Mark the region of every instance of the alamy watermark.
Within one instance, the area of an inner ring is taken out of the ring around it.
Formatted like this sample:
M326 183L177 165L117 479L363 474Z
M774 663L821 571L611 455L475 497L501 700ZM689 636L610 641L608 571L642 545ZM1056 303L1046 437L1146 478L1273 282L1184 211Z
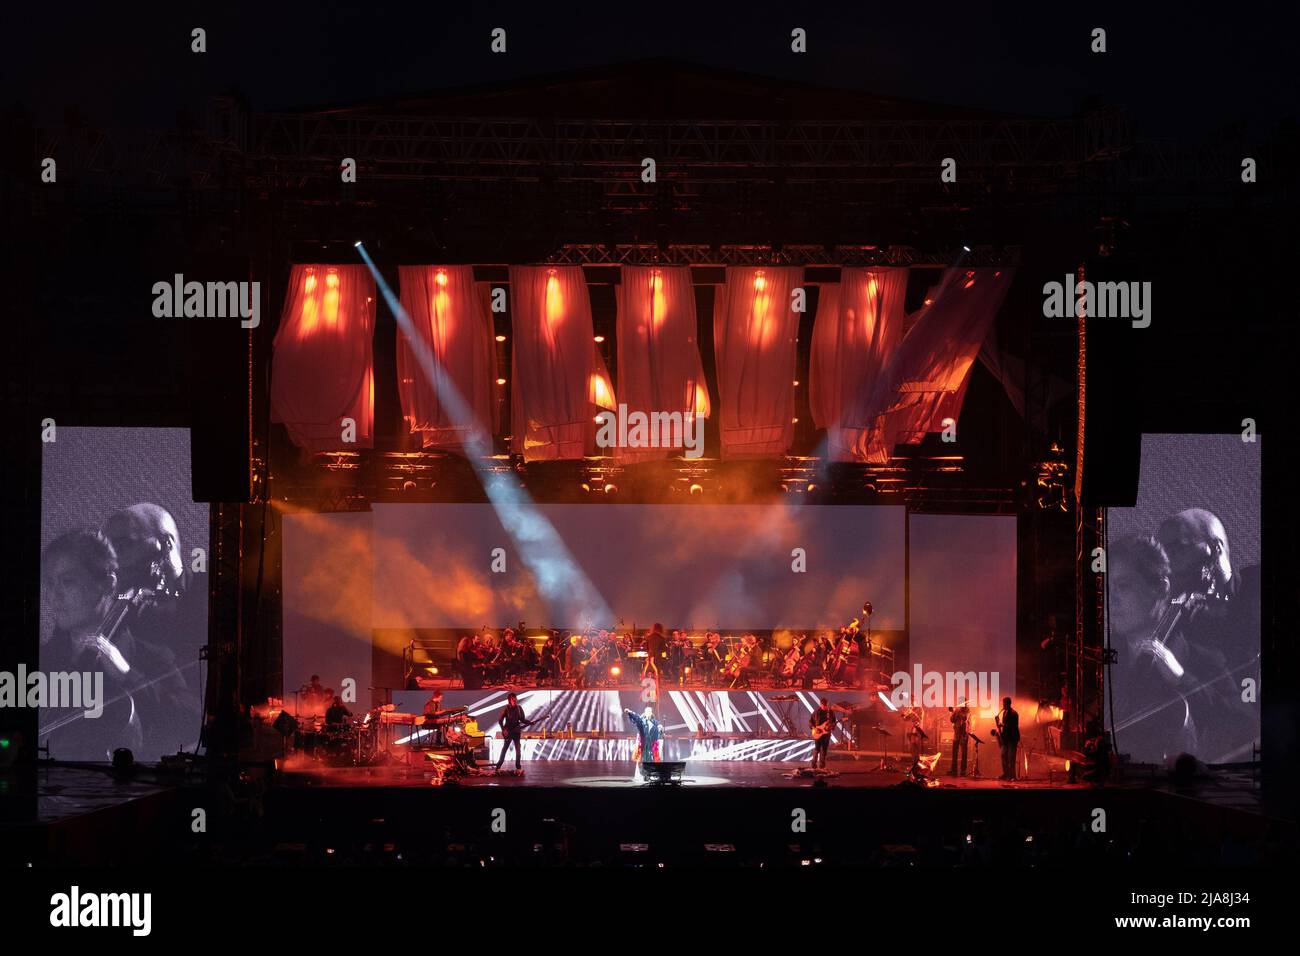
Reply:
M153 315L159 318L215 318L240 317L242 328L251 329L260 325L260 282L212 282L185 281L182 274L176 273L171 283L161 281L154 284L152 290L154 296Z
M615 411L603 411L596 416L598 427L596 441L597 447L638 449L653 448L681 448L686 459L700 459L704 449L704 417L693 412L658 412L629 411L626 404L620 403Z
M19 664L17 672L0 671L0 708L21 707L48 709L81 709L85 718L96 719L103 715L104 707L104 672L57 672L28 671L25 665Z
M57 928L80 928L84 927L107 928L130 928L134 937L148 936L151 932L152 893L146 892L83 892L79 886L73 884L67 893L54 893L50 899L50 926Z
M1044 300L1043 313L1046 318L1084 317L1089 318L1120 318L1131 319L1133 328L1147 328L1151 323L1151 282L1103 282L1077 281L1073 275L1066 274L1064 282L1047 282L1043 288Z
M890 703L896 708L917 705L928 708L952 707L964 704L980 709L996 708L1001 703L999 672L974 671L952 672L925 671L918 662L913 667L912 672L898 671L891 675Z

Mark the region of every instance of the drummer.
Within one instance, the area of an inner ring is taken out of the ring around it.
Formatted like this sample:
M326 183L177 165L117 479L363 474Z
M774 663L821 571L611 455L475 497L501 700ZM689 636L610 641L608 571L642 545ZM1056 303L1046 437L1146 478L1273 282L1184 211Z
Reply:
M341 696L334 696L332 705L325 712L325 723L326 729L334 730L341 729L352 716L351 711L345 706Z

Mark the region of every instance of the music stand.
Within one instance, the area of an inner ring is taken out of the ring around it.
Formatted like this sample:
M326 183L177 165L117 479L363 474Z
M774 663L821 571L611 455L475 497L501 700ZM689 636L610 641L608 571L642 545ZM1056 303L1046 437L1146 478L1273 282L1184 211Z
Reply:
M975 751L973 769L966 775L970 779L981 779L982 775L980 768L980 746L984 743L976 734L968 731L970 738L975 741Z
M883 753L879 764L878 769L884 771L886 770L893 771L897 769L893 764L888 752L888 738L893 735L885 728L878 723L873 729L878 735L882 742L883 748Z

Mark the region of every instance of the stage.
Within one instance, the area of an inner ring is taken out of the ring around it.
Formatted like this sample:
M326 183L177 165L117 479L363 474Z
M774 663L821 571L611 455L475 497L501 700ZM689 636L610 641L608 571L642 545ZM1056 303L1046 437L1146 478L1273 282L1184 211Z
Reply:
M903 784L903 773L878 769L878 761L837 759L824 776L797 776L803 762L688 761L681 785L633 783L630 761L528 761L521 776L486 772L434 786L429 773L399 767L323 768L285 772L268 765L246 767L237 788L167 782L143 767L132 777L114 776L106 768L48 766L38 771L35 791L8 794L3 857L6 863L113 865L160 863L179 866L221 863L260 865L360 863L475 866L514 863L798 866L804 858L854 866L1039 864L1120 865L1176 858L1190 864L1266 861L1296 838L1296 823L1263 814L1249 772L1221 770L1176 788L1166 777L1131 770L1124 781L1102 788L1043 778L1016 782L937 776L937 787ZM194 809L205 809L206 832L193 831ZM1098 807L1106 812L1106 830L1094 830Z
M692 788L793 789L821 786L842 788L875 789L898 787L904 780L902 769L880 769L878 755L871 759L865 755L860 759L832 759L825 773L809 771L807 762L763 761L688 761L681 783L659 784L634 781L631 761L528 761L520 775L512 772L509 761L498 774L489 767L476 773L442 783L444 788L592 788L629 790L665 787ZM432 774L417 768L398 766L376 767L316 767L282 773L282 780L289 787L331 788L381 787L430 788ZM936 787L958 790L1086 789L1085 784L1067 784L1059 773L1054 780L1034 779L1008 783L993 777L950 777L939 774L935 779Z

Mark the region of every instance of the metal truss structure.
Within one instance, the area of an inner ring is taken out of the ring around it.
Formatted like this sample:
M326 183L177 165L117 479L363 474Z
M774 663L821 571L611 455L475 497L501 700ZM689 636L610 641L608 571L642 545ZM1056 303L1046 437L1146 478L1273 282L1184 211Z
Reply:
M132 131L78 127L34 130L33 158L58 157L62 169L83 178L99 176L161 188L205 188L241 183L248 188L303 187L318 181L337 183L341 159L356 157L361 178L383 182L492 181L600 184L607 200L657 198L667 185L682 198L712 185L772 182L787 188L825 184L838 187L934 185L941 161L956 159L962 184L1013 180L1019 193L1038 183L1051 190L1091 169L1113 169L1120 180L1155 182L1219 179L1239 170L1239 148L1189 147L1135 138L1126 114L1115 108L1097 110L1077 119L969 118L814 120L563 118L389 114L360 111L246 112L234 96L212 99L205 129ZM641 183L642 158L655 158L661 182Z
M565 243L548 261L569 265L749 266L753 265L822 266L836 268L844 266L949 266L962 251L923 252L910 246L792 244L779 246L756 244L668 244L661 246L651 243L623 244L591 244ZM977 247L972 248L965 261L980 265L1014 265L1020 256L1018 247Z

